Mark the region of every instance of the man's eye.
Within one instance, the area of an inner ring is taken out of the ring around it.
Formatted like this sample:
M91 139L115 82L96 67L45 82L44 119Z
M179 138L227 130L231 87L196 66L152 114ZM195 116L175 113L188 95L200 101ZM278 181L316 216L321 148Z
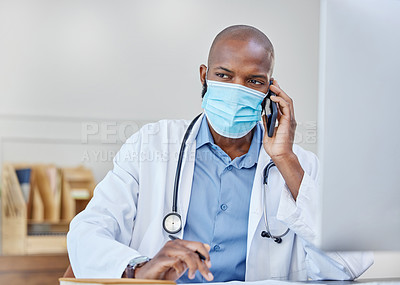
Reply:
M253 80L255 79L248 81L253 84L259 85L263 85L264 83L257 80Z
M228 77L228 75L220 73L216 73L217 76L221 78L227 79Z

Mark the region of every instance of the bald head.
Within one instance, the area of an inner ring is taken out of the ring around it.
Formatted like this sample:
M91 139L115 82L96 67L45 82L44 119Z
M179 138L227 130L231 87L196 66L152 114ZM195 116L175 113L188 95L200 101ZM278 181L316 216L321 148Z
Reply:
M272 44L266 35L259 30L253 27L244 25L235 25L227 28L220 32L215 38L210 49L208 60L208 66L202 64L200 67L200 80L203 86L202 93L203 98L207 90L207 80L219 81L227 83L239 84L257 90L266 94L268 91L273 70L274 62L274 50Z
M252 45L257 45L265 51L265 56L269 63L270 62L271 73L272 73L274 58L274 52L273 45L265 34L259 30L251 26L243 25L235 25L226 28L219 33L215 38L211 46L208 58L208 66L212 65L218 55L217 49L226 44L233 41L239 41L254 44Z

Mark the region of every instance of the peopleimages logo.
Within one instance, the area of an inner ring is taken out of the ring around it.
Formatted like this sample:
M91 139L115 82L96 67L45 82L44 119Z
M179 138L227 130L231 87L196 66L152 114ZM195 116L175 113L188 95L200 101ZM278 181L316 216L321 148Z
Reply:
M124 143L129 137L140 129L144 125L133 121L104 121L102 122L89 121L81 123L81 141L84 145L93 141L108 144ZM299 144L315 144L317 141L317 121L307 121L305 122L298 122L296 131L294 143ZM145 128L143 133L144 137L142 139L144 143L148 143L151 136L155 135L160 131L158 125L159 124L148 124L143 127ZM179 138L173 139L173 141L169 138L170 142L162 141L162 143L179 143Z
M142 128L140 138L142 144L147 144L152 142L152 138L160 132L159 124L146 124L147 122L140 123L133 121L86 121L81 123L81 143L89 146L82 152L82 162L111 162L117 154L121 146L125 143L133 144L137 143L139 136L134 136L130 139L131 136ZM317 142L317 121L307 121L305 122L298 122L295 134L294 143L305 146L310 145L315 145ZM166 152L153 151L151 152L130 153L128 157L119 157L120 160L129 161L156 161L165 162L171 159L177 160L178 153L170 154ZM178 152L182 138L174 138L162 136L160 141L161 145L170 144L176 144ZM195 156L191 155L185 159L195 160Z
M294 143L299 144L304 144L302 145L309 144L316 144L317 142L317 122L315 121L307 121L305 122L299 122L298 121L296 130L295 135Z
M82 122L81 127L81 142L84 144L90 143L90 141L94 141L106 144L113 144L123 142L125 142L131 135L139 130L140 126L137 122L131 121L104 121L102 122L88 121L86 122Z

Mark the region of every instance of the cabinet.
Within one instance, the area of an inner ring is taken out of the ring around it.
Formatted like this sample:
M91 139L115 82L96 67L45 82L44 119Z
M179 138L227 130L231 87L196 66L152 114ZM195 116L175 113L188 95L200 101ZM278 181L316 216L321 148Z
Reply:
M59 285L58 278L62 277L69 264L69 260L67 254L59 254L55 255L50 255L12 256L0 256L0 284L25 285Z

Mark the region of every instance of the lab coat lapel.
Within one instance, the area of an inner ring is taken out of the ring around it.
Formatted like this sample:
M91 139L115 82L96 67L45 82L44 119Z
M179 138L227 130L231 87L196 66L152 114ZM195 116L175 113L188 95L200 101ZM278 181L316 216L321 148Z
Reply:
M182 239L185 224L186 224L188 208L191 194L195 161L196 147L196 137L199 130L204 113L197 119L197 120L188 138L186 146L182 163L181 176L180 182L178 190L178 211L182 218L182 229L178 235Z
M263 176L263 171L270 159L270 156L266 152L262 144L259 154L256 171L254 179L252 191L251 196L249 212L248 228L247 239L247 247L246 266L249 259L250 247L256 231L258 225L263 213L262 195L262 191L264 191ZM264 128L261 122L261 128L263 132L262 138L264 134Z

